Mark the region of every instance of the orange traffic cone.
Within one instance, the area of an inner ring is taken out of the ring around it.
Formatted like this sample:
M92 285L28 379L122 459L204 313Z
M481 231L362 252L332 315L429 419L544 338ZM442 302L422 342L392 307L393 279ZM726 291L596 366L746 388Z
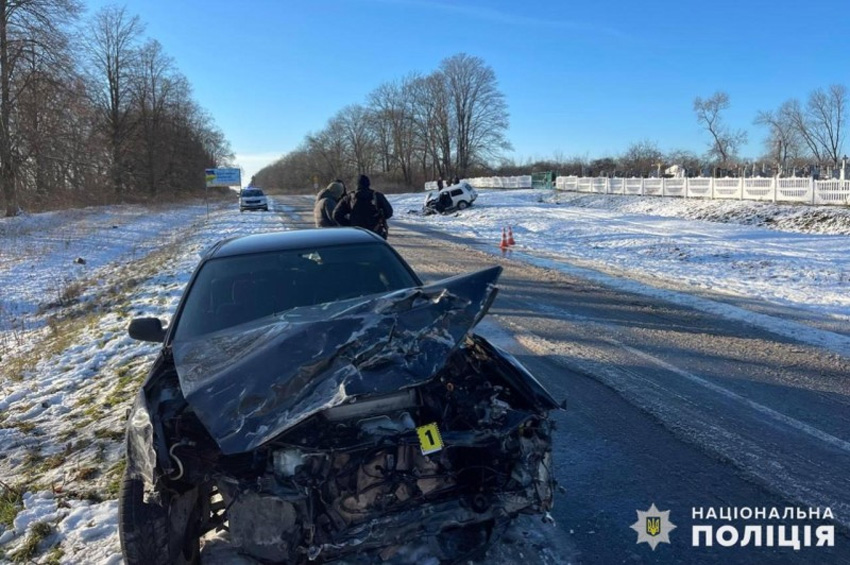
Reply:
M506 232L504 227L503 226L502 233L501 242L499 246L503 251L507 249L509 246L509 244L506 237Z
M508 237L507 241L508 245L512 246L515 245L515 241L512 233L512 229L511 226L508 226Z

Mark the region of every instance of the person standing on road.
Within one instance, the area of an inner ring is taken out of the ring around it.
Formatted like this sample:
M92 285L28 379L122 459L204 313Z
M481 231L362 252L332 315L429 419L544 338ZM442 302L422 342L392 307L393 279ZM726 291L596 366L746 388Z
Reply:
M333 219L340 225L367 228L387 240L388 234L388 226L387 221L393 214L392 207L384 195L380 192L371 189L369 177L361 174L358 178L356 191L341 199L334 210Z
M334 227L340 225L333 219L333 212L338 203L344 196L344 184L339 181L335 181L330 184L318 194L314 208L314 216L316 227Z

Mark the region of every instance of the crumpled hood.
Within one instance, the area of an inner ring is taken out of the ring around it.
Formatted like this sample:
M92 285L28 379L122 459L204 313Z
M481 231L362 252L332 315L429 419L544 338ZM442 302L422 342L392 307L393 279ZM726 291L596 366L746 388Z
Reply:
M292 309L276 316L230 328L187 341L172 343L175 365L186 401L226 455L251 451L315 413L340 404L356 396L386 394L423 383L441 369L452 352L489 309L497 291L495 284L502 270L499 266L447 279L432 285L316 306Z

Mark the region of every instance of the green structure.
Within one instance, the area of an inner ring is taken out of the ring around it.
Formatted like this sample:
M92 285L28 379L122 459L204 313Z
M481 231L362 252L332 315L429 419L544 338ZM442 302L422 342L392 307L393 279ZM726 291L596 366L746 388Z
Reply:
M536 172L532 173L532 188L545 188L550 189L554 188L556 174L550 170L546 172Z

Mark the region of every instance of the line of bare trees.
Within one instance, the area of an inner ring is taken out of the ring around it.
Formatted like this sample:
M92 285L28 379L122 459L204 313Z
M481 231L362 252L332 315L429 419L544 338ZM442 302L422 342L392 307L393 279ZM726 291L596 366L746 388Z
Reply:
M790 99L782 103L778 109L758 112L753 124L768 127L768 134L764 142L766 152L761 159L770 163L775 174L783 174L788 170L807 165L836 168L842 163L848 100L847 88L840 84L832 84L827 89L819 88L811 92L805 104L796 99ZM715 163L726 168L740 164L738 151L747 138L746 131L731 128L724 122L722 112L730 107L729 95L721 90L707 99L695 98L694 109L699 123L711 137L707 156Z
M335 178L352 179L358 172L377 176L384 188L410 188L440 177L465 176L486 166L511 147L505 136L508 125L508 113L504 95L498 89L495 73L481 58L459 53L442 61L437 70L427 75L412 74L400 80L380 85L368 97L366 103L349 105L330 118L324 129L306 136L298 148L258 172L251 183L262 187L299 191L315 182L323 184Z
M692 175L698 175L708 165L706 160L689 150L677 149L665 152L660 149L655 141L644 139L630 144L621 154L594 158L586 156L566 156L558 152L552 158L516 160L512 159L503 159L501 163L483 176L512 176L527 175L531 173L551 171L563 176L597 176L642 177L664 174L666 169L673 165L677 165Z
M783 170L802 161L807 161L819 165L838 167L843 159L845 128L848 117L848 92L846 86L834 83L827 88L819 88L811 92L805 104L795 99L786 100L774 111L760 111L754 123L768 127L769 133L765 141L765 147L768 155Z
M705 99L697 97L692 105L697 121L709 136L706 152L701 156L683 148L664 152L650 139L634 142L620 155L589 159L585 157L564 158L556 155L553 159L515 163L504 161L496 170L496 174L509 176L549 170L565 175L588 176L634 176L641 177L661 175L671 166L677 165L683 173L692 176L703 174L726 175L787 175L799 172L806 174L840 169L844 160L845 127L848 116L848 89L843 85L835 84L825 88L818 88L810 93L805 103L792 99L785 101L774 111L759 111L753 123L767 128L763 154L755 158L740 157L740 151L749 136L745 130L732 127L725 119L725 113L730 107L730 96L722 90Z
M86 22L79 21L81 6L77 0L0 0L0 190L6 215L13 215L20 209L43 209L82 204L141 200L205 187L204 168L226 164L232 159L229 145L210 117L192 100L191 86L156 40L143 38L143 23L123 8L107 5Z

